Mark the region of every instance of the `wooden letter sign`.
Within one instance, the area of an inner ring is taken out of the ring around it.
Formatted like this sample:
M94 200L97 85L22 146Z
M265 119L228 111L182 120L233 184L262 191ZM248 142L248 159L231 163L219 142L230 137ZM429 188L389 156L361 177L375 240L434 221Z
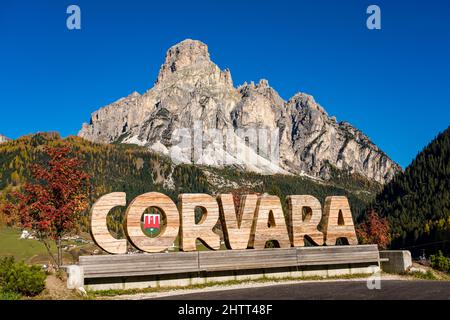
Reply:
M232 194L222 194L218 196L218 200L221 205L220 208L220 218L222 222L222 228L224 232L225 243L228 249L243 249L252 248L253 246L254 226L253 225L258 198L256 195L244 195L241 199L237 213L234 203Z
M212 231L219 219L219 210L217 200L208 194L183 194L179 196L179 200L181 207L181 217L182 215L180 242L180 249L184 251L196 251L196 240L198 239L206 246L212 249L220 249L220 236ZM201 219L198 223L195 223L195 210L198 206L203 212Z
M304 246L305 244L304 240L306 235L315 245L323 245L324 241L324 236L322 232L317 229L321 221L322 215L322 210L320 202L314 197L307 195L294 195L287 197L289 212L291 217L293 241L294 246Z
M324 227L325 241L326 245L331 246L336 244L336 240L340 238L345 238L350 245L357 245L358 243L349 204L347 198L342 196L334 196L330 197L327 197L325 201L324 216Z
M136 197L131 203L126 212L126 233L131 243L137 248L146 252L160 252L170 247L177 237L180 225L178 209L172 200L167 196L163 194L155 192L150 192ZM153 238L147 236L143 233L141 225L141 219L145 211L151 207L158 208L162 214L166 216L167 222L166 228L162 228L160 234Z
M137 197L131 202L126 211L125 231L128 241L139 250L146 252L159 252L167 250L179 236L180 251L193 251L197 250L196 241L200 240L204 245L213 250L220 250L220 235L213 231L217 223L221 224L225 243L228 249L264 249L268 241L273 241L282 248L305 246L305 238L314 245L336 245L337 239L346 239L349 244L356 245L357 239L349 204L346 197L334 196L326 198L323 214L319 200L310 195L292 195L287 197L288 212L285 216L279 197L269 195L243 195L237 209L231 194L220 194L215 198L206 194L181 194L178 198L178 208L169 196L156 192L150 192ZM97 245L108 253L123 254L127 252L127 239L115 239L108 231L106 220L109 211L115 206L126 206L126 193L116 192L101 197L93 206L91 212L91 234ZM142 218L150 208L157 208L160 213L158 224L160 233L154 237L147 236L143 231ZM196 221L196 209L203 210L200 220ZM166 221L165 226L159 224L159 220Z
M93 205L91 210L90 229L92 237L95 243L106 252L113 254L122 254L127 252L127 241L124 239L115 239L110 233L107 227L107 215L112 208L119 206L126 206L126 194L123 192L115 192L103 196Z
M264 195L258 198L257 213L253 247L256 249L264 249L267 241L272 240L278 242L280 248L285 248L290 247L290 243L288 231L280 200L279 198L275 196Z

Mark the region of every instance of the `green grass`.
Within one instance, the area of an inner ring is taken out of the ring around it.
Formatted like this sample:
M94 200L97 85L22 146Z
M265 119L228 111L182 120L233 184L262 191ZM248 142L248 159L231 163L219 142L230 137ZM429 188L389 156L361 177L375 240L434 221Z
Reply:
M30 264L42 264L51 262L51 259L44 244L36 239L20 239L21 230L17 228L4 227L0 227L0 257L13 256L16 261L24 261ZM62 245L73 244L77 245L77 248L91 248L90 244L79 245L75 242L71 241L62 241ZM72 261L73 257L67 252L63 252L64 262ZM56 255L56 244L52 241L50 244L53 254Z
M9 256L14 256L17 262L23 260L27 262L32 258L38 255L42 255L47 256L47 251L44 244L34 239L30 240L20 239L21 232L19 229L3 227L0 227L0 257ZM56 251L54 243L51 248Z
M20 294L12 292L5 292L0 289L0 301L5 300L19 300L23 297Z
M126 295L150 293L163 292L178 290L201 289L209 287L220 286L229 286L250 283L264 283L273 282L300 281L314 280L315 281L326 280L349 279L353 279L366 278L371 275L365 274L352 274L350 275L345 275L326 277L317 276L301 277L293 277L275 278L263 277L259 279L245 280L232 280L221 282L214 282L185 286L163 287L152 287L141 289L116 289L96 291L88 291L88 299L94 299L97 297L110 297L120 295Z
M418 271L412 272L408 274L418 279L425 280L439 280L433 273L433 272L429 270L425 273Z

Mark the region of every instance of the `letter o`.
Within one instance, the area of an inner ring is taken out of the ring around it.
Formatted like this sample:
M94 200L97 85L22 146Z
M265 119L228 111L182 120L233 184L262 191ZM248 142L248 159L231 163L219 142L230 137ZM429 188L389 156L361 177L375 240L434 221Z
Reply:
M145 252L160 252L170 247L175 240L179 232L180 218L178 210L174 202L167 196L161 193L155 192L150 192L139 196L134 199L129 206L126 213L126 234L130 241L136 248ZM165 214L167 222L166 228L157 236L153 238L146 236L143 232L141 226L141 217L145 210L150 207L155 207L162 211Z

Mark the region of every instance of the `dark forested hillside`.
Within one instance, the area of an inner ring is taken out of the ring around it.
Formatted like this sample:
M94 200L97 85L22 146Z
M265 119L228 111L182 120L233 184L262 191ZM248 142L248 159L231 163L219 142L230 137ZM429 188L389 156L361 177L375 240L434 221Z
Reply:
M43 146L48 145L56 146L63 144L69 144L77 157L85 161L85 171L90 174L92 178L93 192L91 196L91 203L108 192L119 191L126 192L128 202L138 195L150 191L159 191L168 195L176 202L178 193L197 192L213 194L220 192L244 192L268 193L280 196L284 204L285 196L293 194L310 194L316 196L322 203L327 195L344 195L348 196L355 217L359 215L380 188L377 183L371 183L359 177L347 176L342 174L335 177L335 183L326 183L301 177L289 176L266 176L245 172L230 168L222 169L189 165L173 165L169 159L151 152L144 148L131 145L119 144L104 144L92 143L77 137L69 137L62 140L57 133L42 133L22 137L0 145L0 201L4 200L5 194L21 185L30 179L29 164L44 161ZM122 231L121 227L123 211L117 210L109 221L109 228L121 235ZM81 226L87 227L87 212Z
M393 179L376 198L375 207L382 216L387 216L391 225L393 236L392 248L407 248L417 254L423 249L431 252L441 249L448 253L450 249L450 127L443 132L422 151L405 171Z

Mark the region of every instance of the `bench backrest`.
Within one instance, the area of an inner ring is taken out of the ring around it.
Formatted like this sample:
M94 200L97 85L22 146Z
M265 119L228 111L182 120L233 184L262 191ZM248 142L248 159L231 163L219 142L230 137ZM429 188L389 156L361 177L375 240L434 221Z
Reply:
M263 269L279 267L290 267L297 266L297 260L296 251L291 249L265 249L263 250L237 250L203 251L199 251L199 265L200 271L240 270L251 269Z

